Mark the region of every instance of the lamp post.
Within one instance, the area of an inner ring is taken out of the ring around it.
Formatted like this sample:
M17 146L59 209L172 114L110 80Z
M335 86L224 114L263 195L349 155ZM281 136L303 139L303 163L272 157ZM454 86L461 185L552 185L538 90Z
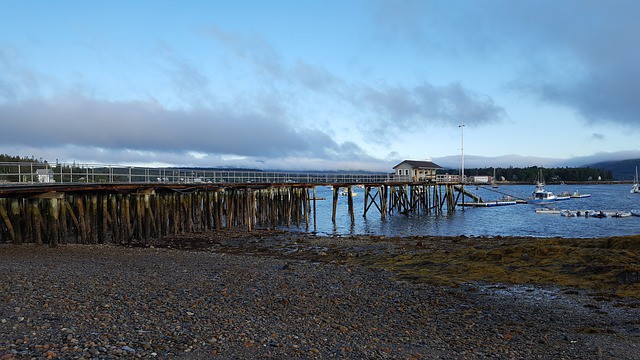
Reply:
M465 200L464 185L465 184L464 177L464 128L465 126L466 125L462 124L458 126L461 128L461 135L462 139L461 150L461 180L462 204L463 204L462 209L464 212L464 204Z
M461 142L462 140L461 149L461 182L465 183L464 182L464 129L465 125L463 124L459 125L459 127L460 129L461 127Z

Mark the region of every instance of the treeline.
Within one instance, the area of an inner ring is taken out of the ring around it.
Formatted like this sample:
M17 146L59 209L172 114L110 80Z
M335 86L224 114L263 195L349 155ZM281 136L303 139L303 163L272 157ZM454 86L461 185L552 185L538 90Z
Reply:
M18 162L39 163L47 163L47 161L42 159L43 158L37 159L33 156L31 157L26 157L14 156L6 154L0 154L0 162Z
M41 158L16 156L5 154L0 154L0 182L34 182L43 181L36 174L38 170L49 169L54 178L49 177L47 181L55 180L56 182L60 181L64 182L82 180L87 171L86 169L79 166L74 162L73 164L49 164L48 161ZM53 170L55 167L55 174Z
M542 173L545 182L576 181L609 181L614 180L613 171L588 167L582 167L574 168L566 167L564 168L542 168ZM517 182L536 182L541 168L537 166L532 167L520 168L513 167L505 168L495 168L495 176L498 181L503 180ZM477 169L465 169L465 175L470 176L493 176L494 172L494 168L479 168ZM456 169L455 173L459 172Z

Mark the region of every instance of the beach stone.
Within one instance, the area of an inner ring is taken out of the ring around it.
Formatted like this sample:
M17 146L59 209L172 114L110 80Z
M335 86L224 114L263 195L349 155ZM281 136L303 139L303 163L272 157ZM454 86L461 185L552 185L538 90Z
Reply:
M605 358L638 358L639 333L628 324L639 315L640 307L626 306L623 300L593 299L582 291L568 292L548 287L531 286L524 290L511 285L475 283L453 287L401 280L394 272L351 263L348 253L395 254L411 256L413 250L405 251L398 239L383 244L379 238L369 242L367 237L328 239L301 236L297 241L300 247L311 249L284 255L281 249L289 247L266 235L261 241L243 242L237 237L227 242L232 248L217 247L216 252L78 245L61 246L53 252L45 247L21 251L22 247L0 245L0 277L6 293L15 294L5 308L0 307L0 318L16 320L15 306L28 321L9 325L1 324L0 355L24 358L42 358L45 344L61 358L131 358L155 356L161 358L326 358L566 358L568 353L577 358L595 358L602 353ZM437 245L425 237L419 250L436 249L451 251L451 244L462 246L459 240L438 239ZM43 293L60 300L50 301L47 309L40 306ZM585 333L576 329L603 329L607 332ZM203 246L192 239L194 249ZM407 239L410 246L415 246L416 240ZM583 306L598 303L598 309Z

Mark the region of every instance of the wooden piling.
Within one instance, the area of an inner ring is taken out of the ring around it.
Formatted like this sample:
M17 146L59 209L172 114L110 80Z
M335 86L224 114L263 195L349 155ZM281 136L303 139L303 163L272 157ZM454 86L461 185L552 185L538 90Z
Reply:
M317 213L316 201L317 199L316 186L314 186L313 189L313 228L314 232L317 231L316 221Z
M14 244L22 244L23 240L22 236L21 213L21 201L18 199L11 199L11 209L10 216L11 222L13 226L14 232Z
M351 221L351 223L354 223L355 221L354 210L353 195L353 191L352 186L348 186L347 188L348 202L348 209Z
M332 213L332 221L334 225L336 222L336 217L337 207L339 187L338 187L334 185L333 188L333 194Z
M18 242L16 236L15 231L8 213L6 209L6 200L4 199L0 199L0 215L2 218L8 231L11 238L14 244Z

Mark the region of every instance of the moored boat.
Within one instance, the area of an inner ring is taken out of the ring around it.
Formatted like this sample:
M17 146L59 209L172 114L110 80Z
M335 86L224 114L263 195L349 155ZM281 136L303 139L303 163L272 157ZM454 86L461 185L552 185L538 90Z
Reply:
M531 198L527 199L527 202L531 204L545 204L553 202L556 200L556 197L552 192L548 191L544 191L544 189L541 190L543 191L534 191Z
M571 194L569 192L565 191L557 195L556 196L556 201L568 200L571 198Z
M630 189L630 193L640 193L640 187L638 177L638 172L637 165L635 169L635 174L634 183L631 190Z
M583 194L576 190L569 196L572 198L582 198L591 197L591 194Z
M536 187L531 196L527 201L528 203L533 204L544 204L553 202L556 200L556 196L551 191L547 191L544 187L545 183L544 182L544 178L542 174L542 170L541 169L537 181Z
M545 190L544 185L544 176L542 176L542 169L540 169L540 173L538 174L538 178L536 182L536 189L531 193L531 197L527 199L527 203L536 205L547 204L556 201L556 196L550 191Z
M535 211L535 213L540 214L561 214L561 210L557 209L547 208L543 208L537 208Z

